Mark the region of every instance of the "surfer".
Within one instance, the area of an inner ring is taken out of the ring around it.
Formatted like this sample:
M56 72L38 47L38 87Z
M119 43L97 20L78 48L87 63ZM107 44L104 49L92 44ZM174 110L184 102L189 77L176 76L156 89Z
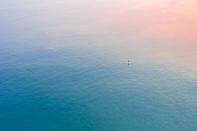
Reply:
M130 59L129 61L128 59L128 65L132 64L131 63Z

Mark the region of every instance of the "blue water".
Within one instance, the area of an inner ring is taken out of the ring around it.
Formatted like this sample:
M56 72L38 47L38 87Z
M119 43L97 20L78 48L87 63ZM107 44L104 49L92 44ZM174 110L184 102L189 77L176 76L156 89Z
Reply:
M10 8L7 9L1 9L3 12L0 17L3 21L0 22L1 33L0 40L0 131L197 131L197 84L196 79L191 78L183 72L168 64L155 61L151 61L139 58L134 54L130 53L133 58L131 66L127 64L127 58L118 54L110 52L107 48L103 48L104 43L99 43L98 39L85 34L75 33L69 30L69 34L62 36L53 32L54 38L50 35L41 32L39 26L29 24L31 17L26 17L26 13L31 15L32 10L22 9L30 12L23 12L21 8L14 9ZM45 26L53 30L59 27L55 23Z
M94 54L84 54L84 56L75 54L70 54L65 51L53 51L39 51L27 54L19 54L11 55L7 54L1 55L0 85L0 127L2 131L44 131L42 130L52 131L56 130L61 131L89 130L108 131L126 131L130 130L139 131L143 130L146 131L177 131L181 130L196 131L197 115L196 109L197 105L196 86L196 82L187 79L173 71L168 70L165 66L157 65L146 65L134 64L129 66L125 63L116 64L102 59L95 59Z

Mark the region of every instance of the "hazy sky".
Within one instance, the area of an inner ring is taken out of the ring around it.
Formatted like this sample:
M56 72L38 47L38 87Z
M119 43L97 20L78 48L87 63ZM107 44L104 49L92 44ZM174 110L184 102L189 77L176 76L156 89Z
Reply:
M48 41L46 42L39 42L48 46L56 46L59 44L58 40L65 40L70 39L74 40L80 38L92 40L99 46L106 47L114 53L114 54L122 52L128 56L133 55L133 52L146 57L149 56L154 57L161 61L170 61L177 64L185 65L189 68L196 69L197 63L197 7L197 0L41 0L19 0L15 1L11 0L1 0L0 3L1 34L0 38L4 38L0 42L15 43L19 40L26 38L28 42L36 39ZM68 44L65 41L64 44Z

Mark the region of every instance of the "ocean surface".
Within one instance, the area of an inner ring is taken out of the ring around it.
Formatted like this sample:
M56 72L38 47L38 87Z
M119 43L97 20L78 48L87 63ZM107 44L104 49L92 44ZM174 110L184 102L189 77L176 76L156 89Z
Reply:
M185 10L183 17L191 15L190 9L197 3L191 0L182 2L184 6L177 4L173 5L173 0L168 0L165 2L162 0L148 2L144 0L125 0L121 1L105 0L97 0L93 1L89 0L52 0L44 1L32 0L28 1L22 0L13 1L9 0L5 1L0 1L0 131L197 131L197 40L195 34L196 28L191 28L191 24L187 23L189 29L185 29L185 23L176 23L178 31L171 28L175 26L174 22L171 18L182 18L180 10ZM169 6L176 6L177 12L171 13ZM169 16L160 12L160 9L166 11ZM194 19L184 18L190 20L190 23L196 20L194 15ZM161 22L164 15L168 20ZM171 32L163 30L163 26ZM151 24L149 19L154 20ZM155 32L159 30L159 34Z

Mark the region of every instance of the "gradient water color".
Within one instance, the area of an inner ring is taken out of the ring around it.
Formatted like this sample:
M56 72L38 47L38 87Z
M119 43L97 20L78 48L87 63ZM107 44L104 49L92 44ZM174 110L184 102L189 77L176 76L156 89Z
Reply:
M0 131L197 131L197 124L197 26L197 2L193 0L116 0L46 0L41 1L37 0L20 0L16 1L6 0L0 0ZM127 65L130 59L131 64Z

